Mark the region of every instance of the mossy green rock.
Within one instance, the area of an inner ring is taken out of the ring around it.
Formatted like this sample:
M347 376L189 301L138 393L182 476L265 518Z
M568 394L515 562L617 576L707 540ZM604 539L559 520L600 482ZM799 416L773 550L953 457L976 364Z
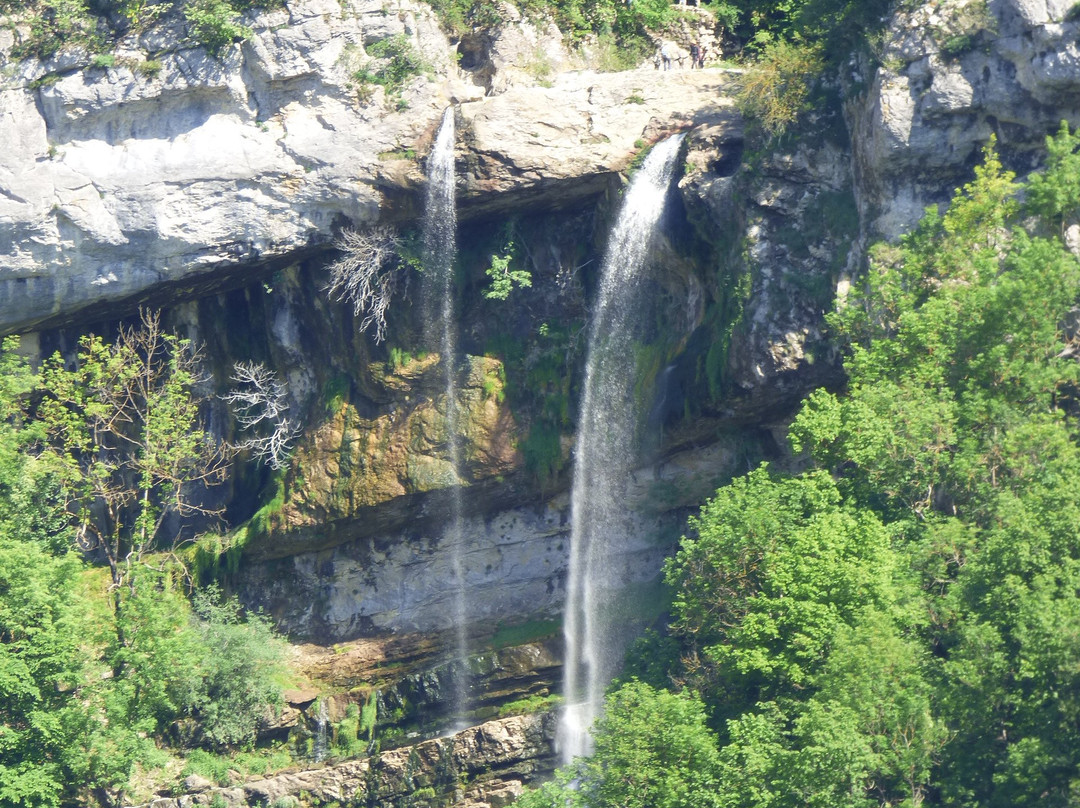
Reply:
M428 492L508 474L522 467L522 458L516 447L520 436L517 423L502 399L501 362L490 357L468 357L457 394L458 438L464 463L461 480L455 475L451 459L443 365L433 353L421 359L408 359L398 368L388 371L381 365L372 368L372 377L394 395L395 406L374 418L362 418L355 403L345 400L318 428L308 433L295 455L289 475L285 502L270 534L356 517L362 509L380 505L401 496Z

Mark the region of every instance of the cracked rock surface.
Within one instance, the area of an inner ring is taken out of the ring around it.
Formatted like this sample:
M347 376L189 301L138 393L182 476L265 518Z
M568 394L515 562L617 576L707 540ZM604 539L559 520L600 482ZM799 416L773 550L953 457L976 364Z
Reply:
M471 150L459 147L459 159L469 170L462 190L480 213L525 195L549 207L600 191L600 178L627 167L648 127L658 132L722 106L723 73L707 71L663 74L648 69L621 74L568 73L546 88L520 68L541 43L560 67L566 58L556 31L537 32L521 20L497 32L486 61L467 72L456 65L456 55L429 8L411 0L290 0L286 8L248 15L253 37L216 58L186 41L175 21L119 42L113 67L94 67L88 53L64 52L48 62L28 60L12 65L0 82L0 307L0 330L9 332L110 314L103 304L130 304L160 288L289 261L332 239L338 228L416 216L423 178L421 165L446 104L459 103ZM433 69L410 79L394 99L378 86L360 87L352 76L370 62L365 47L398 34L407 37ZM9 56L15 37L0 37L0 60Z

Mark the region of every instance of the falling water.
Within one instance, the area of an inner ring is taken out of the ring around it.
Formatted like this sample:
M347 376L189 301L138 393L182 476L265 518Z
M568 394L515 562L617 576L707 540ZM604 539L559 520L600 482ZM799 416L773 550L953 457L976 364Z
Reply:
M591 752L589 729L602 706L604 689L615 674L623 648L623 633L612 607L612 597L620 582L611 574L620 536L626 533L624 486L634 465L638 414L635 402L635 358L631 347L635 322L641 318L639 302L642 270L655 225L660 218L682 136L678 135L656 145L631 183L609 241L589 332L589 344L576 448L572 496L572 528L564 630L566 648L564 691L567 703L558 732L558 747L564 763Z
M468 653L465 573L462 552L462 517L461 470L462 466L456 372L457 338L453 296L453 266L456 250L455 168L454 163L455 131L453 107L447 107L433 147L428 159L428 179L424 225L425 269L432 315L437 307L439 350L444 371L447 443L447 455L453 477L449 481L450 507L443 539L452 551L453 589L453 620L456 634L454 711L460 720L468 708L467 679L468 674L467 657Z
M328 729L329 717L327 703L324 699L320 699L318 703L318 709L316 729L313 745L313 758L316 763L321 762L326 758L329 750L329 736Z

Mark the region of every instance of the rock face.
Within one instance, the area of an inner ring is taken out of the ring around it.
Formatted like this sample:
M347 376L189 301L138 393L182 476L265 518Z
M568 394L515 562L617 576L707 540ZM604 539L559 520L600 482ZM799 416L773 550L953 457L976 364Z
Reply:
M992 0L988 3L936 0L898 14L890 21L882 56L883 66L872 76L869 96L853 120L853 142L860 172L862 197L876 234L893 238L920 218L926 205L946 201L955 187L966 181L983 145L994 135L1007 165L1023 174L1037 165L1045 137L1064 119L1075 125L1080 122L1080 49L1076 43L1080 25L1065 18L1073 5L1065 0Z
M317 549L321 542L318 534L323 525L353 516L362 510L398 499L463 484L469 485L520 469L519 430L509 409L499 404L503 397L502 365L496 358L467 356L457 400L464 479L459 479L447 455L448 435L443 370L439 355L429 354L420 360L408 356L400 367L389 370L383 362L371 362L368 371L372 385L379 385L390 404L383 413L362 418L355 404L344 400L330 402L334 410L329 417L311 428L296 453L292 468L300 470L290 480L287 502L272 524L277 540L250 549L250 557L282 556L301 549Z
M613 74L598 74L587 71L559 74L547 86L515 86L494 97L461 105L462 141L466 144L463 210L464 215L487 215L521 208L563 206L602 192L609 172L625 170L645 141L653 142L664 134L699 125L722 125L730 138L741 134L730 96L733 76L725 71L674 71L662 73L650 67Z
M0 331L73 320L91 306L96 320L106 316L105 304L131 301L182 283L299 257L307 248L330 241L337 227L412 216L422 175L413 155L425 153L446 104L467 101L462 113L471 123L476 147L460 158L478 172L465 183L466 194L529 190L568 178L581 185L558 192L577 199L597 190L596 178L625 168L650 121L682 122L709 94L718 98L719 76L688 73L667 90L652 76L582 74L521 96L515 86L506 100L477 101L484 91L456 66L451 47L428 7L406 0L395 4L392 12L379 0L292 0L285 9L251 15L252 38L215 59L202 49L178 46L178 32L165 24L121 43L114 67L91 67L88 55L63 54L50 63L22 62L0 80L0 238ZM371 62L364 49L391 36L405 36L432 66L431 77L416 76L401 90L401 111L380 87L361 88L352 74ZM501 142L515 127L497 123L499 116L525 115L518 137ZM528 45L505 35L500 64ZM474 66L478 81L491 80L492 62ZM503 89L527 76L518 72L501 83ZM13 40L0 41L0 58L6 58ZM559 54L559 41L544 46Z
M366 108L359 103L351 72L365 60L363 46L401 32L412 38L445 73L450 51L427 7L404 3L397 14L384 15L378 2L341 5L333 0L307 0L253 19L254 37L217 60L201 49L179 48L155 40L169 33L154 30L123 46L114 68L90 68L86 58L63 57L50 64L26 62L0 88L0 139L8 146L0 158L2 240L0 244L0 324L9 332L92 305L144 294L158 284L287 255L329 237L336 221L371 222L380 216L381 184L407 185L417 178L378 157L404 144L419 144L444 103L435 84L418 81L404 95L415 111L412 115L384 115L379 98ZM146 54L153 52L156 69L146 70Z
M389 808L408 796L410 806L443 805L447 799L464 808L502 808L522 793L524 785L553 770L554 714L549 712L488 722L448 737L386 752L371 758L344 762L310 770L286 773L228 788L205 788L184 797L158 799L142 808L186 808L226 804L230 808L244 808L304 800L304 804L339 803Z
M718 265L710 294L721 314L701 327L710 342L705 360L709 389L720 417L743 423L767 421L791 410L808 390L840 380L836 351L826 336L823 315L832 305L834 291L852 256L859 227L849 155L842 139L838 111L819 113L810 125L813 134L789 150L775 150L760 156L753 171L741 166L742 144L727 136L723 127L703 126L691 131L686 159L688 169L679 183L684 203L699 232L707 234Z
M562 607L569 550L570 516L568 495L563 493L539 506L517 508L481 517L466 518L457 539L446 536L443 520L413 520L401 531L357 539L320 552L300 552L278 561L258 562L250 558L240 572L240 586L252 603L270 612L279 626L294 637L326 644L371 635L448 632L455 624L455 558L461 558L467 585L466 604L471 633L490 632L499 622L514 623L557 616ZM630 587L654 583L659 575L663 559L683 530L683 508L695 505L743 467L748 457L762 457L768 441L745 435L718 441L704 449L690 450L638 471L627 497L627 507L636 514L637 529L620 540L620 552L608 561L620 569L619 578Z

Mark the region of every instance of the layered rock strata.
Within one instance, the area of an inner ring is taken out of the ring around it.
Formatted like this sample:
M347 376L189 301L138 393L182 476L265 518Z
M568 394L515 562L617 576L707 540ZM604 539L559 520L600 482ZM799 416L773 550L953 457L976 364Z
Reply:
M525 784L551 771L555 719L551 712L491 721L450 736L360 759L248 781L240 786L221 788L200 780L190 783L198 789L183 797L157 799L141 808L185 808L226 805L230 808L250 808L278 804L289 798L322 804L334 802L379 808L397 805L404 797L411 797L409 805L442 805L448 798L463 808L499 808L510 804L522 791Z
M113 66L94 67L88 53L64 52L48 62L22 61L0 79L0 236L0 330L10 332L89 316L98 320L139 298L176 296L177 284L283 262L331 240L339 228L413 216L422 175L415 156L425 154L445 105L467 101L461 113L472 133L458 159L469 168L462 192L476 200L476 213L496 211L491 192L520 193L544 204L578 199L598 191L597 178L625 168L651 121L677 126L707 107L722 106L722 75L697 72L659 83L652 70L619 74L571 73L521 95L508 79L500 85L506 95L481 101L491 75L491 52L470 72L457 68L453 49L427 6L407 0L388 6L378 0L291 0L286 8L249 15L252 38L216 57L185 42L175 20L120 41ZM411 78L392 99L381 86L363 85L356 71L380 65L364 49L392 37L403 37L429 64L431 73ZM8 59L16 36L0 36L0 59ZM512 25L498 41L512 52ZM552 38L547 50L566 56L559 39Z

